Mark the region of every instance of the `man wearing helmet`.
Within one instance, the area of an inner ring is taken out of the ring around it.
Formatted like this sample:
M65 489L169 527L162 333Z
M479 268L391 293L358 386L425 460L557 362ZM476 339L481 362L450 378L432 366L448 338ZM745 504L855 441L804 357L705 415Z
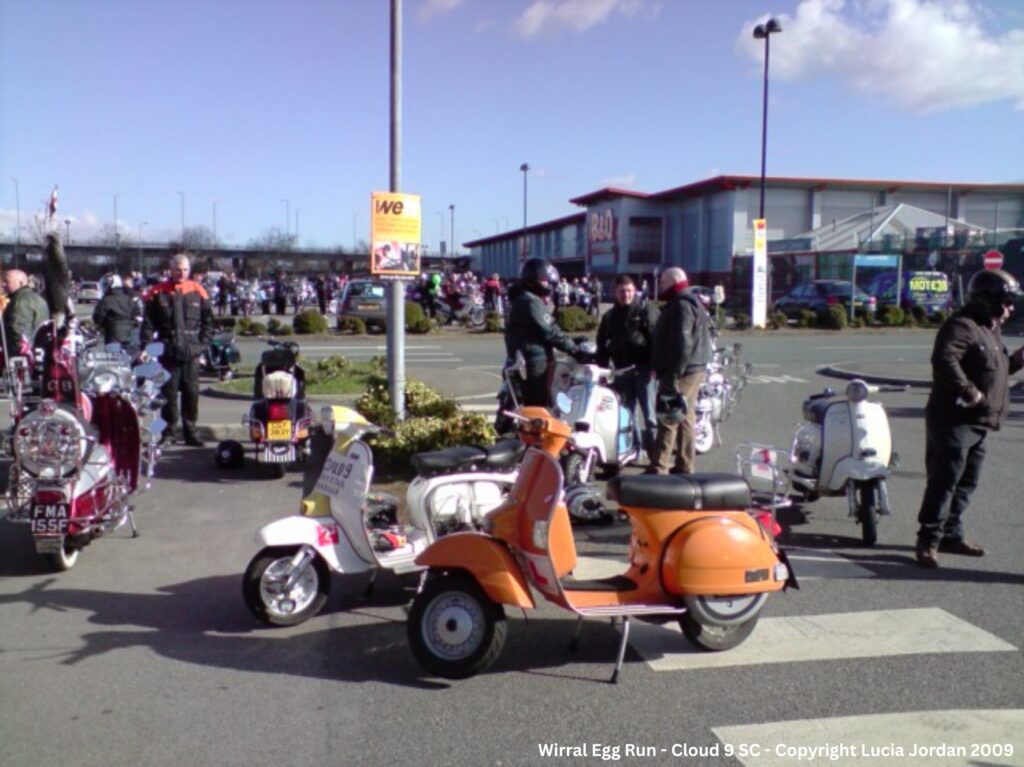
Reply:
M980 557L984 555L984 549L964 537L962 516L978 483L985 454L985 442L988 431L999 429L1008 412L1008 375L1024 367L1024 346L1009 356L1001 338L1001 326L1010 317L1021 290L1016 278L1000 269L977 272L969 283L967 304L951 316L938 331L932 353L933 384L926 408L926 459L927 483L918 517L919 527L915 553L918 564L925 568L938 568L938 552Z
M520 276L520 293L511 301L505 332L506 353L509 359L514 358L517 352L522 352L527 365L527 377L523 387L523 404L550 407L550 394L548 376L549 363L553 360L553 350L557 349L570 354L576 353L578 347L558 326L544 303L559 281L558 271L543 258L531 258L524 263Z
M119 275L111 273L104 276L101 281L103 296L94 309L93 320L98 329L103 332L105 345L116 341L126 347L131 343L133 333L137 322L141 321L143 311L141 300L126 291L122 279Z
M681 268L671 267L662 273L659 280L659 299L665 302L652 333L651 358L658 383L659 398L663 401L680 394L686 401L686 419L659 418L655 452L649 474L693 473L695 465L695 406L700 386L704 379L706 366L710 359L710 336L709 319L701 302L689 292L687 275Z

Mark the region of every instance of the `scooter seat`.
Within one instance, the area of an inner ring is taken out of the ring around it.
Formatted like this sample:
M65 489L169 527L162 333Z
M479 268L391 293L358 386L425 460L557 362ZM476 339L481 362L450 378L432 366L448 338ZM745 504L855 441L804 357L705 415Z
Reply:
M814 398L803 401L803 415L806 420L812 423L821 424L824 422L825 414L830 405L837 401L833 398Z
M466 470L471 470L485 463L488 458L488 452L483 448L471 446L458 446L437 451L426 452L414 454L411 459L411 464L418 475L429 476Z
M518 439L504 439L497 442L493 445L485 448L487 455L485 467L491 470L503 470L511 468L519 462L527 446Z
M739 475L706 473L686 475L655 475L621 476L610 481L607 486L607 497L625 507L660 510L736 510L748 508L751 504L750 485Z

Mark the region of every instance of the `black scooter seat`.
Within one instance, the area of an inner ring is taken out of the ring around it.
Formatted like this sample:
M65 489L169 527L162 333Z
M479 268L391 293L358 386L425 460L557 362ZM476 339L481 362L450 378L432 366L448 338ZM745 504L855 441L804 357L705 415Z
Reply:
M485 469L499 471L509 469L519 463L527 445L515 438L500 440L493 445L485 448L487 455L484 465Z
M740 475L703 473L686 475L655 475L621 476L610 481L607 486L607 498L618 502L621 506L657 510L743 510L751 506L751 495L748 483Z
M507 469L515 466L525 449L525 445L514 438L500 441L491 447L465 446L458 446L441 450L414 454L411 459L412 465L418 475L427 476L468 471L495 471Z
M805 419L811 423L820 424L824 423L825 414L830 405L834 404L837 400L833 398L822 397L805 400L803 404L803 415Z

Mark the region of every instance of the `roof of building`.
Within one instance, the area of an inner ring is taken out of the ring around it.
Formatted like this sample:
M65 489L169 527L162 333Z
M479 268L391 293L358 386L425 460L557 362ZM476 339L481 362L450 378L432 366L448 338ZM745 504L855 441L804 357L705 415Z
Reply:
M582 212L572 214L559 218L535 224L527 227L526 232L544 231L553 228L566 225L584 223L586 214ZM520 236L524 231L521 227L483 238L463 243L461 247L471 247L495 242L508 240L510 236Z

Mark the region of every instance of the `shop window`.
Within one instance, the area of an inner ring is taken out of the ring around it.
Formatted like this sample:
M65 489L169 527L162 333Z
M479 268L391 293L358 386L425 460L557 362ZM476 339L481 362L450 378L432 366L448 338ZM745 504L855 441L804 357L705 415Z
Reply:
M629 217L629 262L639 264L653 263L657 264L662 262L663 221L661 217Z

